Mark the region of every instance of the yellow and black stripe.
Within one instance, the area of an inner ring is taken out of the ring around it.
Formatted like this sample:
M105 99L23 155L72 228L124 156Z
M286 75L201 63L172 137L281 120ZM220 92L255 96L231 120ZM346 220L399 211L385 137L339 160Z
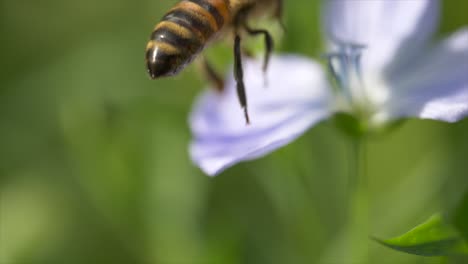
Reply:
M158 77L169 76L176 74L192 61L197 54L202 50L207 42L229 22L230 16L228 0L184 0L175 5L162 19L156 26L151 36L146 48L146 57L148 72L153 79Z

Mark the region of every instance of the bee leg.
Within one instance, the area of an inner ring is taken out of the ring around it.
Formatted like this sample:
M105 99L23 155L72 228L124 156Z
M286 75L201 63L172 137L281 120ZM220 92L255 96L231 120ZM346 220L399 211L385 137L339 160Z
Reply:
M223 79L208 61L206 58L203 58L202 63L203 71L205 76L208 80L218 92L222 92L224 89L224 81Z
M250 124L250 119L248 114L247 105L247 99L246 95L244 82L243 77L242 58L241 53L241 40L240 36L237 34L235 35L234 50L234 75L236 82L237 93L240 104L244 111L245 120L247 125Z
M263 65L262 69L265 76L266 73L266 69L267 70L272 51L273 51L274 45L273 39L271 35L267 30L261 29L253 29L249 27L245 22L243 26L249 35L264 35L265 47L266 48L265 53Z

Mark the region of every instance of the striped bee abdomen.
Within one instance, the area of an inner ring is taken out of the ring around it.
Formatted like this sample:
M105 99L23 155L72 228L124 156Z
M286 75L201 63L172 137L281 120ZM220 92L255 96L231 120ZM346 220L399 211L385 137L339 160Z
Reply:
M203 49L206 43L212 39L215 34L221 30L223 26L228 22L229 16L228 0L185 0L180 2L169 11L156 26L147 45L146 52L146 59L148 72L151 78L175 75L194 59L197 54Z

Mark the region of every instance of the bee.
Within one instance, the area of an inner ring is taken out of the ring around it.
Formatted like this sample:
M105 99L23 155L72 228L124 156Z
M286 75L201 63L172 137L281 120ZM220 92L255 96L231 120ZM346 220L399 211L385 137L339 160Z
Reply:
M263 35L265 44L265 54L263 64L263 72L267 69L270 56L274 45L272 37L267 30L251 28L248 24L251 18L267 15L276 18L281 22L283 0L184 0L179 2L165 14L161 20L155 27L146 48L146 63L149 76L153 79L176 75L195 59L207 45L230 34L234 35L234 74L239 101L244 112L246 123L250 123L247 107L247 101L243 76L241 49L241 39L244 33L251 36ZM223 82L205 59L204 67L207 77L215 83L215 87L222 90Z

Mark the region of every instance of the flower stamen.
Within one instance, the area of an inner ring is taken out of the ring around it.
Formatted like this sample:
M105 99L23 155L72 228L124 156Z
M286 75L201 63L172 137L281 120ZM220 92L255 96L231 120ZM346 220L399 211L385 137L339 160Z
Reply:
M361 66L362 50L367 47L364 45L336 41L337 51L326 54L328 69L330 75L335 85L336 90L344 99L345 103L344 110L348 111L353 110L359 112L361 112L365 110L367 103L367 96L366 96L364 83L362 77L362 68Z

